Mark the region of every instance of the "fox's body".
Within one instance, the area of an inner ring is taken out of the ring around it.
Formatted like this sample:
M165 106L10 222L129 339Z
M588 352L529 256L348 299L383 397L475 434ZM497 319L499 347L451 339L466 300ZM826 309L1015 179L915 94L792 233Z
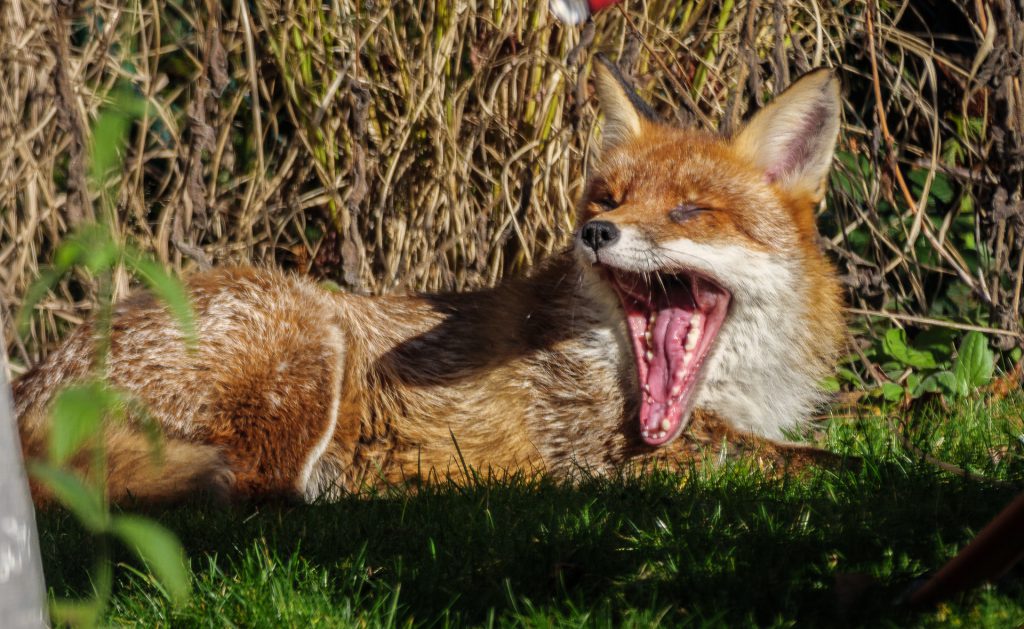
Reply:
M292 495L311 500L372 484L483 470L568 472L578 466L602 474L639 458L686 456L687 443L673 440L694 417L724 419L723 427L775 439L804 419L820 400L817 383L831 368L843 328L837 285L817 245L813 218L838 128L834 81L822 74L804 79L804 94L787 92L796 123L766 110L736 140L665 127L643 117L614 73L603 67L597 85L606 114L604 159L580 205L580 228L574 248L525 277L479 293L371 298L328 291L305 279L266 270L238 268L209 271L189 280L200 344L190 351L166 310L144 293L130 298L116 307L106 370L110 381L142 401L165 434L164 466L151 461L143 434L131 423L108 428L109 486L112 497L175 498L212 485L239 497ZM94 351L93 330L87 324L14 386L23 444L30 457L43 451L47 405L60 385L87 376ZM763 163L761 138L799 125L778 173ZM811 174L797 172L810 162Z
M461 472L460 454L472 468L565 470L576 460L602 468L623 462L636 439L634 426L627 422L631 373L622 349L627 340L615 320L617 304L610 290L600 302L588 299L576 266L564 258L541 272L544 280L519 282L485 293L427 297L367 298L329 292L295 276L246 268L218 270L196 277L191 286L201 344L190 354L169 315L149 296L130 300L119 308L111 341L110 381L142 399L169 439L215 446L226 456L240 494L296 493L313 499L334 487L352 490L364 482L409 480L433 470L438 475ZM85 374L94 344L89 327L82 327L41 369L16 384L19 415L28 418L44 406L32 393ZM563 291L546 290L562 283Z

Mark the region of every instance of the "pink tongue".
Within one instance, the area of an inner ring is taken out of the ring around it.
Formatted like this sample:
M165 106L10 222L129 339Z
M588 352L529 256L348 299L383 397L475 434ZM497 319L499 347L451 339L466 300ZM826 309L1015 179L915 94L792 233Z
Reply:
M658 317L652 335L652 345L653 359L650 363L647 381L650 388L651 397L657 402L663 402L667 400L672 381L672 368L673 348L678 349L679 341L679 330L684 324L684 311L674 308L666 308L658 311Z
M664 414L664 406L669 399L675 371L681 367L683 341L692 314L688 311L672 307L660 309L652 334L652 359L649 364L646 382L653 402L648 420L648 428L656 430Z

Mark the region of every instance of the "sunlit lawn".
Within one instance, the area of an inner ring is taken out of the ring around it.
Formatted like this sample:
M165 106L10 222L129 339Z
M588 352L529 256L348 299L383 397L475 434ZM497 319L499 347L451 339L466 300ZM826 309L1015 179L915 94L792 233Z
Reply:
M313 506L181 507L151 513L179 535L187 547L195 574L191 603L175 610L139 565L122 551L108 621L112 624L268 627L370 625L493 625L624 626L674 625L757 626L857 624L1014 627L1024 623L1024 583L1019 572L929 613L911 613L892 604L912 578L940 566L1021 489L1024 472L1020 396L990 404L970 403L945 411L936 405L913 414L913 438L919 448L999 482L966 480L942 471L908 453L884 417L838 417L822 428L830 448L864 457L860 471L820 471L801 478L771 479L744 463L687 476L658 472L565 485L550 481L496 481L467 488L443 487L371 497L353 497L338 504ZM57 596L88 594L92 543L68 515L50 512L39 519L48 584ZM866 582L863 592L837 583Z

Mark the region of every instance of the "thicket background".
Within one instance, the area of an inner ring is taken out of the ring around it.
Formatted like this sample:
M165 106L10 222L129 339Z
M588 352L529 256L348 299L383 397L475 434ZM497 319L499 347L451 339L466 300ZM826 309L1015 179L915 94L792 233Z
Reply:
M821 214L822 245L836 262L846 285L856 339L842 377L854 386L906 378L913 361L879 369L885 348L878 339L894 325L909 325L912 345L949 351L964 326L1005 330L989 337L1009 360L1020 341L1024 155L1024 5L1010 0L918 0L903 2L748 0L626 1L583 28L556 23L543 0L416 1L92 1L6 0L0 6L0 309L15 373L40 359L70 325L89 315L96 289L84 275L65 281L40 304L28 336L19 339L11 324L27 288L71 229L97 215L99 194L113 194L118 231L177 271L235 262L272 264L332 279L353 292L466 289L495 283L567 244L597 119L588 79L595 51L616 58L644 96L669 120L728 131L803 71L822 65L837 67L844 85L844 126L828 201ZM123 169L107 177L106 192L88 185L94 122L127 91L150 105L129 130Z

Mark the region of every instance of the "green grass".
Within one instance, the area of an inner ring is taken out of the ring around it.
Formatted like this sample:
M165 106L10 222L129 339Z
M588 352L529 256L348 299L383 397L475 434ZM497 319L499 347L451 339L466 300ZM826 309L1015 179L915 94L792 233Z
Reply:
M943 564L1021 489L1024 472L1021 416L1024 396L1001 401L965 403L947 411L936 405L914 413L911 422L915 445L993 480L967 481L914 459L894 436L884 416L831 420L824 437L831 448L863 456L866 464L857 472L818 471L803 478L770 479L743 463L687 476L657 472L612 479L586 479L572 486L551 481L498 481L467 488L447 487L347 499L338 504L310 506L179 507L150 513L182 537L195 573L193 599L177 610L126 551L118 556L114 597L108 616L110 624L266 627L364 625L695 626L1017 626L1024 622L1024 586L1021 571L932 611L914 614L891 604L912 579ZM66 513L47 513L40 520L44 562L50 587L58 597L88 594L91 540ZM872 585L850 605L837 604L837 579L862 574L872 577Z

